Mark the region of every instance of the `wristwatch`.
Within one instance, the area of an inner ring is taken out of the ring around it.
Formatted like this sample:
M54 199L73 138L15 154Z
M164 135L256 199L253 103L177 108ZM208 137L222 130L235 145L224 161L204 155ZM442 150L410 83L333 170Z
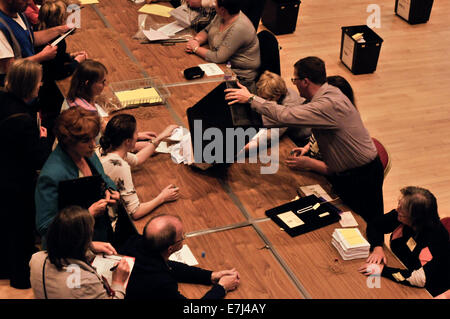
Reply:
M252 95L248 98L247 103L251 104L255 97L255 95Z

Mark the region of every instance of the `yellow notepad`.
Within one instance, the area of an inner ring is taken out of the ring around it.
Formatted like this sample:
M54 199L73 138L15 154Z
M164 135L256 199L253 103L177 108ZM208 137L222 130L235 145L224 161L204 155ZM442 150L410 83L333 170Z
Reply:
M346 229L339 229L339 231L342 236L347 242L350 246L355 246L365 244L366 242L365 238L360 233L357 228L350 228Z
M132 105L151 103L151 104L156 103L161 103L162 99L158 93L155 88L140 88L140 89L121 91L115 93L117 97L122 105L124 107Z
M170 16L169 12L174 9L173 8L166 6L155 4L146 4L138 11L142 13L153 14L165 17L170 17Z
M97 0L80 0L80 4L82 5L93 4L97 4L100 2Z

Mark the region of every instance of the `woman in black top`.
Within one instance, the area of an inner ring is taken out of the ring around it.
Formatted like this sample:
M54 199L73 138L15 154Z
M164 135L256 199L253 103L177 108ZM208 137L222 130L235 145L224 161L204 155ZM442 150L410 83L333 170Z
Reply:
M0 241L3 246L3 257L0 266L0 279L9 278L11 286L17 288L30 288L28 262L34 250L35 211L34 206L34 189L37 176L36 171L42 167L49 154L46 139L46 129L39 126L36 109L33 105L38 93L42 76L42 68L38 63L27 60L15 60L10 68L6 80L6 91L0 92L0 146L3 152L0 158L0 166L2 170L2 180L0 184L0 201L2 206L0 210Z
M383 276L402 284L411 286L424 287L434 296L441 294L450 288L450 249L449 234L439 219L436 199L432 193L425 189L418 187L409 186L401 189L401 196L397 208L370 223L367 229L367 236L373 250L366 263L358 270L367 275L373 274L373 264L379 264L379 270ZM393 268L386 265L387 260L383 250L383 241L379 240L381 234L391 233L390 242L390 247L392 251L400 260L406 268L404 269Z

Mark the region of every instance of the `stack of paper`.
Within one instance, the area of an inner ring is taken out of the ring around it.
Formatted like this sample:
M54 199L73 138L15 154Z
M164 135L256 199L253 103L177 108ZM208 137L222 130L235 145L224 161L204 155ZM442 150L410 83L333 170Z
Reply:
M174 261L180 262L186 264L190 266L194 266L199 264L189 247L185 244L184 244L181 250L175 252L169 256L169 260Z
M134 105L147 104L155 104L162 103L162 99L158 93L155 88L148 87L150 88L143 88L131 90L116 92L115 93L120 102L123 107Z
M337 228L333 233L332 238L332 242L333 246L337 249L341 256L345 260L349 260L363 258L367 258L369 255L370 245L357 228L351 228L341 229Z

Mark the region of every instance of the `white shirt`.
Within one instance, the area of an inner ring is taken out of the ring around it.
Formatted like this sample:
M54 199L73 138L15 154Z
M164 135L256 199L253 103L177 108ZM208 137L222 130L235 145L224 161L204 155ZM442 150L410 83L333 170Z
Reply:
M4 33L0 31L0 60L5 59L14 58L14 54L13 49L7 39ZM26 24L25 23L20 16L21 15L17 15L17 17L12 19L15 21L25 30L27 30ZM0 68L0 74L5 74L7 70Z
M134 214L138 208L140 204L132 179L131 168L130 166L136 166L138 162L138 159L136 155L132 153L128 153L125 159L121 158L117 153L109 153L105 155L101 155L100 149L97 154L103 166L105 173L114 181L121 196L124 201L126 209L129 215Z

